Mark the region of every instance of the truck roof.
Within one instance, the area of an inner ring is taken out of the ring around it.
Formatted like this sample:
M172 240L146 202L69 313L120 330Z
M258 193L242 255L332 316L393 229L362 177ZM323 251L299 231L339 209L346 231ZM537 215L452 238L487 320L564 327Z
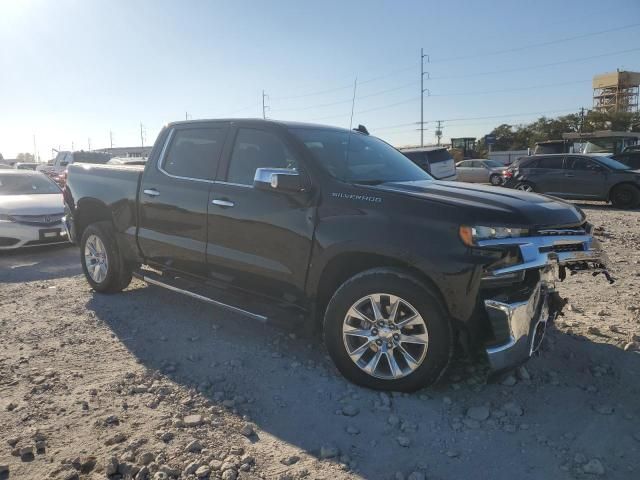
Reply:
M215 119L208 119L186 120L176 121L168 123L167 126L184 125L217 122L228 122L243 123L260 124L282 126L289 128L309 128L335 130L348 132L349 130L341 127L302 122L254 118L219 118ZM355 131L355 133L361 133Z

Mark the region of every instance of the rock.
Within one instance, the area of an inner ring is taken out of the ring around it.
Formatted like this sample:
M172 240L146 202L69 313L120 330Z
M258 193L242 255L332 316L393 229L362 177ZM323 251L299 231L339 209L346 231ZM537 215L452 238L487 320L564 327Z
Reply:
M358 435L360 432L360 430L356 427L352 425L348 425L345 430L346 430L347 433L351 435Z
M223 461L214 459L210 461L209 465L212 471L219 471L222 469Z
M108 458L105 462L104 467L104 471L106 476L110 476L116 474L118 471L119 462L117 457L113 456Z
M230 470L225 470L222 474L221 479L224 480L236 480L237 476L237 472L235 470L229 469Z
M485 406L478 406L476 407L470 407L467 411L466 415L470 418L477 421L483 421L488 418L490 414L490 409Z
M594 406L594 410L598 413L602 415L610 415L614 413L614 407L610 405L602 404L603 405L598 405Z
M281 463L288 466L292 465L296 463L300 460L300 457L296 456L297 455L293 455L291 456L285 457L280 460Z
M115 415L108 415L103 421L104 425L107 426L119 425L120 422L118 417Z
M5 474L9 472L9 465L5 464L0 464L0 474Z
M206 465L204 465L200 467L195 471L196 478L204 478L208 477L211 471L210 467Z
M355 405L347 404L349 405L345 405L342 409L342 413L344 416L348 416L352 417L358 415L360 411L358 407L354 406Z
M629 351L638 350L638 344L635 342L628 342L623 346L624 351Z
M511 374L508 375L508 376L504 378L501 382L502 385L507 386L512 386L516 385L517 382L516 377Z
M14 402L9 402L11 403L7 404L6 409L7 411L11 411L15 410L18 406L19 405Z
M170 432L171 431L167 431L165 432L159 432L158 434L158 438L164 442L167 443L171 441L175 436L174 433Z
M200 441L196 439L191 442L187 445L186 450L188 452L194 453L198 453L202 451L203 447Z
M524 412L522 408L515 402L509 402L505 404L504 404L502 408L506 413L509 416L522 416Z
M400 419L397 415L393 414L392 414L388 417L387 422L387 423L393 427L397 427L400 423Z
M605 469L601 462L597 459L592 459L583 466L582 465L582 469L585 473L593 475L601 476L605 474Z
M183 472L185 476L188 475L193 474L199 469L201 465L198 461L194 461L190 463L185 467L184 472Z
M407 476L407 480L426 480L425 474L421 472L417 471L413 471L415 472L410 473L408 477Z
M520 380L527 381L531 379L531 377L528 371L524 365L518 367L517 372L516 370L517 376Z
M39 453L44 453L46 449L46 441L44 440L40 440L35 443L36 452Z
M138 472L135 477L135 480L149 480L151 475L151 473L149 467L145 466L143 466Z
M159 471L155 473L153 477L153 480L167 480L169 479L169 475L162 471Z
M72 464L75 468L81 472L81 473L86 474L90 473L95 467L97 460L95 456L88 456L84 457L80 457L75 460Z
M8 439L7 438L7 443L12 447L13 447L19 442L19 438L17 437L12 437Z
M124 442L127 438L125 434L121 432L119 432L107 439L104 443L106 446L110 446L116 444Z
M26 459L33 457L34 453L34 447L32 446L26 446L18 449L18 454L24 462L25 458Z
M337 457L339 454L339 450L336 446L330 445L325 445L320 448L320 453L319 457L322 459L327 459Z
M200 425L204 422L203 416L195 414L197 415L189 415L184 417L183 421L185 426L188 427L196 427Z
M410 439L407 437L402 435L397 437L396 438L396 439L399 445L406 448L410 446Z
M118 473L124 478L131 478L135 477L139 470L139 467L125 462L121 462L118 467Z
M153 462L155 459L155 455L151 452L148 452L148 451L141 454L138 460L139 463L146 466Z
M246 423L241 429L240 432L243 436L248 437L249 437L255 434L254 427L250 424Z
M242 447L236 446L232 446L229 450L230 455L234 455L239 456L243 454L244 454L244 448Z

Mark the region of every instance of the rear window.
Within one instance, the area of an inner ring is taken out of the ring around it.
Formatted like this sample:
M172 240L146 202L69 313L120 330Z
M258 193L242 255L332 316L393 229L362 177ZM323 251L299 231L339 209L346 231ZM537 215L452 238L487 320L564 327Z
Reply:
M429 151L425 152L427 158L430 163L435 163L450 160L453 158L447 149L440 149L438 150Z

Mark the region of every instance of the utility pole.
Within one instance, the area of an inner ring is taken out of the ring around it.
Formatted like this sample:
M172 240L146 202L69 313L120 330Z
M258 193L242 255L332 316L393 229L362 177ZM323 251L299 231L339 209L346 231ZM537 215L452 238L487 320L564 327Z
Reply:
M435 132L437 139L437 145L440 146L441 139L442 135L442 121L438 119L437 124L436 130Z
M143 125L141 121L140 124L140 130L141 146L144 147L144 136Z
M33 136L33 161L36 162L37 157L37 153L36 138L35 133Z
M424 53L423 48L421 48L421 57L420 61L421 65L421 107L420 130L420 147L424 146L424 92L429 90L424 88L424 77L426 73L427 77L429 79L429 73L424 71L424 59L426 56L428 64L430 60L428 55Z
M88 138L88 151L91 151L91 140L92 139Z
M110 144L110 148L113 148L113 134L111 130L109 132Z
M270 106L266 105L266 99L268 99L268 95L267 94L266 95L264 90L262 90L262 105L263 119L266 119L266 111L269 107Z
M583 107L581 107L580 112L580 119L579 132L582 133L584 123L585 113L585 108Z

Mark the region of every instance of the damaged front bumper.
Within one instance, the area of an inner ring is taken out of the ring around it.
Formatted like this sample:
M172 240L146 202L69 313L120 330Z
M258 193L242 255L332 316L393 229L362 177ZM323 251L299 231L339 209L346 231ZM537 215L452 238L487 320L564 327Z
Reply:
M492 369L498 371L514 367L524 362L538 350L548 324L560 314L564 303L555 289L556 280L563 280L568 273L590 272L593 276L600 274L613 281L607 270L608 260L599 243L591 234L589 227L582 229L558 229L537 231L537 236L480 241L478 246L492 248L519 248L519 259L518 263L496 269L486 273L482 281L485 294L482 298L484 312L488 319L492 335L485 348ZM511 280L515 286L511 288L498 287L503 282Z

